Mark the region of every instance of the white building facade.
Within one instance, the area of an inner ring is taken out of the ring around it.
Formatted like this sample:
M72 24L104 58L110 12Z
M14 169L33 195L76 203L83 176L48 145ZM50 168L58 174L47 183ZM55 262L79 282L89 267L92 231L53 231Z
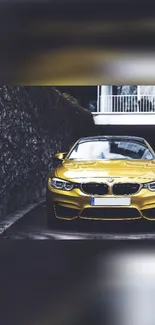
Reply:
M155 125L155 86L146 86L142 85L132 86L120 86L106 85L98 86L97 112L93 113L94 117L95 124L102 125L106 124L121 125L138 125L136 124L145 125Z

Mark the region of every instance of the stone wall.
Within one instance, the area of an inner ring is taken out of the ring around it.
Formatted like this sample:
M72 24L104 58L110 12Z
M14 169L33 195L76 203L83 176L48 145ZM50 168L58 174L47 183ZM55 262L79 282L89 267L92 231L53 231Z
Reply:
M0 168L0 216L2 216L43 195L45 187L46 176L49 170L53 168L53 157L56 152L63 151L67 151L72 144L80 137L86 135L91 135L94 131L94 124L92 115L87 110L72 103L53 87L16 87L2 86L0 89Z

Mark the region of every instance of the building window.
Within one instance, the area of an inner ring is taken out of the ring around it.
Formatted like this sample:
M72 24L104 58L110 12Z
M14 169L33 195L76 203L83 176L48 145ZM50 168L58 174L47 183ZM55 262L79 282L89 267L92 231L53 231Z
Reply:
M116 95L137 95L137 87L139 86L135 85L130 86L132 85L122 85L118 86L113 86L117 88Z
M112 93L113 95L117 95L118 93L117 94L118 90L117 87L118 89L117 85L113 85L115 86L112 86Z

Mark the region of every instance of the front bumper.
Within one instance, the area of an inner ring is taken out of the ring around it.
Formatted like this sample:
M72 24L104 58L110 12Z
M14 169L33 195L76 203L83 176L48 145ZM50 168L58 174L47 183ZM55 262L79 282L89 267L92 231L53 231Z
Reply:
M152 192L147 189L143 189L138 193L133 195L129 195L131 198L131 204L129 207L125 206L118 207L114 206L103 207L93 206L89 203L92 196L84 193L78 188L68 191L57 190L52 188L48 185L47 191L48 203L49 206L51 203L54 208L54 213L56 218L67 220L71 220L79 218L81 219L98 220L135 220L143 218L149 220L155 220L155 192ZM111 195L105 195L102 197L115 197L117 196ZM118 197L124 197L123 195Z

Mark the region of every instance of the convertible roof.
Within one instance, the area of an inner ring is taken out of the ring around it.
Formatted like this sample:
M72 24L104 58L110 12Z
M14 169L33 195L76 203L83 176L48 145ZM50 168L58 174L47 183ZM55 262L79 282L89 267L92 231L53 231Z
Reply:
M125 140L134 141L142 143L145 143L145 139L141 138L143 137L129 136L116 136L110 135L104 136L100 135L102 136L94 136L88 137L84 137L80 139L79 138L79 142L91 141L96 140L94 141L101 140L119 140L117 141Z

